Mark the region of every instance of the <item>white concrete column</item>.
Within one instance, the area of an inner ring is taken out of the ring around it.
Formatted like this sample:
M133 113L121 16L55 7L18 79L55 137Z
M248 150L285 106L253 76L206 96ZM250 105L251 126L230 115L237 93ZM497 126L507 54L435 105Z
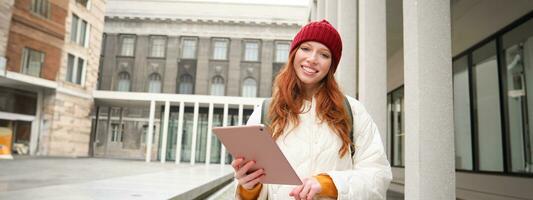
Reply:
M193 124L192 142L191 149L191 153L190 164L195 164L195 159L197 138L198 121L199 117L199 103L197 102L196 101L194 105Z
M325 11L326 7L326 0L317 0L317 19L316 17L315 21L323 19L326 17L326 9Z
M178 123L178 129L176 146L176 150L175 163L178 164L180 163L181 157L182 139L183 131L183 127L184 119L183 121L184 115L184 110L185 110L183 101L181 101L180 104L179 108Z
M243 104L239 104L238 113L238 125L242 125L243 123Z
M34 120L32 120L31 125L30 146L30 155L37 155L38 138L40 138L40 130L41 126L42 118L43 98L43 93L42 91L38 91L37 93L36 112ZM95 118L98 120L98 117Z
M342 38L343 48L342 56L335 75L338 82L343 92L355 98L357 89L357 16L357 3L353 0L338 0L338 19L337 23L338 25L337 29Z
M155 109L155 101L153 100L151 100L150 104L149 119L149 123L147 137L146 142L147 140L146 149L146 155L145 160L146 162L150 162L151 160L152 144L153 138L153 132ZM109 113L108 116L109 117L110 117Z
M169 121L170 107L170 103L171 102L167 101L165 103L163 121L163 128L161 144L160 158L161 163L165 163L166 161L166 155L167 143L168 127Z
M326 1L325 10L325 17L330 23L330 24L336 28L338 28L337 23L337 18L338 12L337 7L338 1L336 0L328 0Z
M359 99L363 104L377 125L380 132L382 141L385 145L387 114L386 108L387 104L387 74L386 35L386 0L360 0L359 3L359 73Z
M209 104L208 117L208 123L207 136L206 153L205 164L208 165L210 164L211 151L212 135L212 126L213 118L214 104L212 103Z
M227 126L228 116L228 103L224 104L223 115L223 119L222 126L225 127ZM226 151L225 146L222 145L221 154L221 165L224 165L226 161Z
M415 200L428 199L455 199L455 178L453 104L452 83L450 1L436 0L403 0L404 41L404 59L406 127L405 199Z

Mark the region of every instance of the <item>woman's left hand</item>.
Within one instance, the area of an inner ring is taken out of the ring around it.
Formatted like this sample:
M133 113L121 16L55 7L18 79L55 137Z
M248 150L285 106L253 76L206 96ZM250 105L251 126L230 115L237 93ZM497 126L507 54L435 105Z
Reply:
M320 184L316 178L312 177L308 178L306 178L302 180L303 184L294 188L288 195L294 197L295 200L310 200L316 195L321 192L322 189Z

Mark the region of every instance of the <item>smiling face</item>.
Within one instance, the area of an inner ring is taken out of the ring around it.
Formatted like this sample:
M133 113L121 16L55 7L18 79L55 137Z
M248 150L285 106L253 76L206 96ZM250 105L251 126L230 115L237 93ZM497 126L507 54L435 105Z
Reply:
M302 43L298 48L295 55L293 62L293 66L298 78L302 82L305 89L311 91L319 87L321 81L328 73L331 66L332 60L332 55L330 51L326 46L321 43L312 41L308 41Z

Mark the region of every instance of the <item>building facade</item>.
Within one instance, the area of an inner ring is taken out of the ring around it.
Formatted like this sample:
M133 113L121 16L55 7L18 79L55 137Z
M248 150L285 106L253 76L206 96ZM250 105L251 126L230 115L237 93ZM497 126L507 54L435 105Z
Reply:
M389 190L405 194L405 199L529 199L533 196L532 148L533 138L530 133L529 81L528 76L531 65L531 51L530 42L533 37L533 5L531 1L464 1L460 0L446 1L383 0L379 1L311 0L311 20L324 18L334 22L342 34L346 24L353 23L357 30L343 36L355 50L351 55L357 58L351 68L353 77L357 77L356 84L340 80L342 85L353 88L357 91L359 99L369 111L379 127L392 166L394 178Z
M59 1L37 0L22 0L20 1L3 1L2 9L6 8L4 4L14 3L10 11L2 12L2 17L12 12L8 25L2 24L2 31L8 30L5 57L7 61L6 66L0 73L0 126L7 127L12 131L13 139L13 149L15 154L45 155L54 156L87 156L91 124L90 113L93 104L92 93L96 86L99 61L101 38L103 27L103 15L105 8L105 0L65 0Z
M170 101L169 114L170 122L165 135L163 119L165 107L160 104L155 107L153 146L148 150L147 139L150 110L146 103L142 106L98 103L93 123L95 156L144 159L149 151L151 159L168 160L176 160L186 162L221 162L221 146L216 137L212 136L208 127L209 103L199 104L197 118L194 114L194 104L185 105L183 121L178 120L179 112L179 95L194 95L199 99L217 96L228 96L254 99L271 96L274 77L287 60L291 39L305 21L307 6L293 6L234 3L175 1L167 1L163 3L118 0L108 2L105 23L98 88L99 91L114 91L126 94L143 93L170 95L177 95L174 104ZM234 125L245 122L254 107L246 106L241 110L229 107L227 111L227 125ZM214 102L212 126L222 126L224 115L223 102ZM182 124L181 145L177 141L178 124ZM210 148L206 147L208 138L213 141ZM168 140L169 144L164 149L162 140ZM181 149L181 155L176 156L176 147ZM208 148L213 158L206 158ZM198 124L193 126L196 117ZM281 12L271 13L273 9ZM238 120L240 111L242 119ZM162 151L166 152L162 159Z

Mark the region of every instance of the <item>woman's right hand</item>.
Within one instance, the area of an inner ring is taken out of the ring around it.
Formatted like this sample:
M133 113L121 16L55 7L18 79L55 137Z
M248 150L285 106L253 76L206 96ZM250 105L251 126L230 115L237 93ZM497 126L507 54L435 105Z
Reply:
M244 158L238 158L234 160L233 160L231 164L235 171L234 176L238 181L238 184L245 189L249 190L255 187L255 185L261 182L265 176L265 174L264 169L259 169L254 171L250 173L247 173L251 167L255 164L255 161L249 161L245 163L244 162Z

